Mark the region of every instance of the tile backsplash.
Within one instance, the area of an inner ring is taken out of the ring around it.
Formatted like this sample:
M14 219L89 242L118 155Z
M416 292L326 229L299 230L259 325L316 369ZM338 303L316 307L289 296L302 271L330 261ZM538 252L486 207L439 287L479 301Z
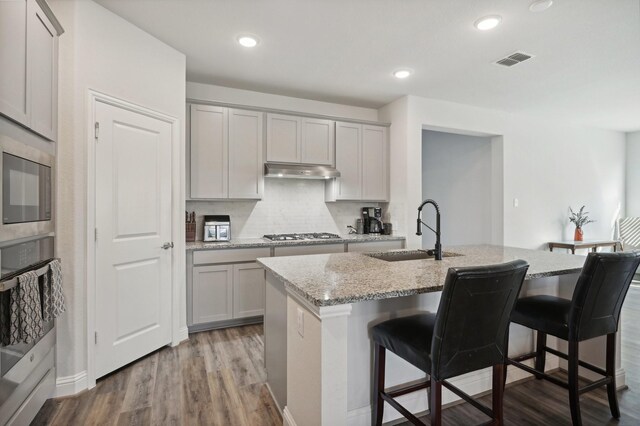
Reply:
M263 199L259 201L186 201L186 210L196 212L197 231L196 239L201 240L203 236L203 215L220 214L230 214L232 238L250 238L261 237L265 234L279 233L316 232L347 233L347 225L355 226L355 221L360 215L360 207L369 206L378 207L379 203L361 202L347 202L325 203L324 180L280 179L266 178Z

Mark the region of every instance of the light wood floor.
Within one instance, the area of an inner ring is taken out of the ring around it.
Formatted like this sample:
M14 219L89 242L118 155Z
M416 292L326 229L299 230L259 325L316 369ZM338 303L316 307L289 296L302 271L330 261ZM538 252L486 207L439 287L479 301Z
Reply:
M272 400L265 384L266 378L263 362L262 325L249 326L192 334L189 340L174 348L164 348L99 380L95 388L74 397L47 401L32 424L37 425L250 425L282 425L282 419Z
M100 380L95 388L74 397L47 401L32 424L39 425L231 425L281 425L282 421L264 383L262 326L256 325L193 334L188 341L175 348L164 348ZM626 301L622 320L623 364L629 389L618 393L622 415L620 422L611 419L605 393L602 389L581 396L583 425L640 425L640 287L633 287ZM508 387L505 394L505 424L515 426L542 425L571 425L566 391L547 382L532 380ZM469 425L487 420L467 404L461 404L444 410L443 420L445 425ZM490 396L483 399L489 405Z

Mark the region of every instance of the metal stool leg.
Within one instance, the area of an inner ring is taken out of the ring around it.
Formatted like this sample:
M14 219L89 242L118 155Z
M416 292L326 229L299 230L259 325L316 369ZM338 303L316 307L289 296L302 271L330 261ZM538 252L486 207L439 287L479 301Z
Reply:
M578 372L579 343L576 341L569 341L568 344L569 348L568 355L568 377L569 399L572 421L573 426L582 426L580 410Z
M381 426L383 418L384 402L381 395L385 388L385 365L386 349L382 346L374 343L374 391L373 398L374 408L373 412L372 425L377 426Z
M431 391L430 416L430 420L431 426L442 426L442 384L431 376L431 385L430 383Z
M499 426L503 425L503 406L504 386L504 382L506 374L506 364L493 365L492 401L493 423L494 426Z
M547 338L547 334L537 330L536 356L535 361L535 370L544 373L545 371L546 357L546 352L545 350ZM542 375L536 375L536 379L543 379Z
M606 372L609 377L611 377L611 382L607 386L607 391L610 409L612 416L618 420L620 417L620 412L617 399L615 373L616 337L615 333L607 334L606 355Z

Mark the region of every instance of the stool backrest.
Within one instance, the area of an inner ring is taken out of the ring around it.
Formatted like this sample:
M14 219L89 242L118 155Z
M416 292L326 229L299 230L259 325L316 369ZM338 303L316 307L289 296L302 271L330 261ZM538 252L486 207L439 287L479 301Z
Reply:
M640 263L640 253L635 252L627 253L589 253L575 288L569 319L569 340L580 341L616 332L618 325L621 309L633 277Z
M505 264L477 267L455 268L449 269L437 314L432 343L432 374L436 379L441 380L484 368L503 363L507 354L508 329L511 314L516 302L529 265L524 260L516 260Z

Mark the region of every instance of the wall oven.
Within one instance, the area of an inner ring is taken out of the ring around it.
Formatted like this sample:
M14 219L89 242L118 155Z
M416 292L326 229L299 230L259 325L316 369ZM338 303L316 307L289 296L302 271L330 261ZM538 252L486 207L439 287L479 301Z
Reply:
M27 423L35 414L43 402L52 395L55 380L54 359L55 333L54 321L44 322L44 334L36 341L29 343L10 344L5 337L0 338L0 424L11 423ZM54 238L50 236L28 238L18 242L0 243L0 336L7 336L8 307L11 291L9 282L16 276L30 270L35 270L50 261L54 254Z
M47 153L28 145L14 140L5 135L0 135L0 242L13 240L51 233L54 231L53 214L53 173L54 157Z

